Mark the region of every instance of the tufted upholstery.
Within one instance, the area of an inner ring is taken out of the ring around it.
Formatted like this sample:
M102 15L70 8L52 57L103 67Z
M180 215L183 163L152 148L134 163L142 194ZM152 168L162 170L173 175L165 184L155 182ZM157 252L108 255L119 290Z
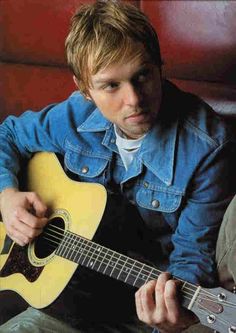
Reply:
M196 93L204 98L214 107L216 111L231 116L236 114L236 1L192 1L138 0L133 2L142 9L149 17L158 32L164 64L164 74L184 90ZM68 30L69 20L72 14L79 5L89 1L81 0L0 0L0 122L9 114L19 114L28 108L38 110L49 103L53 103L65 99L75 88L71 74L66 65L64 54L64 40ZM21 301L7 292L0 294L0 307L0 322L20 311L26 305Z

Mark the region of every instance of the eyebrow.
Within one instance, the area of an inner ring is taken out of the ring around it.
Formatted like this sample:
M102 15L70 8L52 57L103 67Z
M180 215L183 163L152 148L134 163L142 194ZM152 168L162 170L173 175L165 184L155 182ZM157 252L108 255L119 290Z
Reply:
M93 83L93 84L100 85L98 84L103 84L108 82L115 81L113 78L106 78L102 79L95 79Z
M93 85L99 85L110 82L114 82L119 81L119 79L112 77L106 77L108 78L104 77L106 78L99 78L94 80ZM138 70L134 73L133 73L132 77L135 77L145 69L147 65L152 64L148 61L143 61L140 66Z

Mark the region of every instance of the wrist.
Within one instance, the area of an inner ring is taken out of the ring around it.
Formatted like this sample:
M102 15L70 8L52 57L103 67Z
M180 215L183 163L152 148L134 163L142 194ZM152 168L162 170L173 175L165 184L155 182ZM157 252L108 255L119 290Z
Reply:
M3 199L4 197L8 195L19 191L18 189L13 187L12 188L8 187L10 188L6 188L1 191L3 192L0 192L0 210L2 209L2 205L4 200Z

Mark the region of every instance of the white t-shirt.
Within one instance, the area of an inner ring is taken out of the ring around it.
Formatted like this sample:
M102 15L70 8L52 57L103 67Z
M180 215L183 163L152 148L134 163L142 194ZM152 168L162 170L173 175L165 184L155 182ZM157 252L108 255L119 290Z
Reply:
M126 171L132 162L135 154L138 150L139 149L144 138L146 134L145 134L141 137L137 139L127 139L122 131L115 125L114 124L114 128L116 136L116 144L122 160L124 164Z

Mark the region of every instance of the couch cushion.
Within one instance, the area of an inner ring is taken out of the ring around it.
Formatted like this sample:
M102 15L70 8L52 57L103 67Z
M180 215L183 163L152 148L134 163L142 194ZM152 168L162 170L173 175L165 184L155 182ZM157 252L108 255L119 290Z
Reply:
M71 72L66 68L53 67L29 65L4 63L0 64L0 76L1 80L0 99L0 121L4 119L9 114L19 114L28 109L38 110L48 104L58 102L66 98L76 89L73 81Z
M230 117L234 117L236 120L236 86L219 83L210 82L202 81L196 81L186 80L172 79L171 81L183 90L197 95L203 99L218 113L224 116Z
M83 0L72 0L68 1L62 0L52 0L48 1L36 0L26 0L22 1L14 0L0 1L1 24L2 28L0 32L0 38L1 42L0 49L0 59L3 61L26 63L60 65L66 65L64 54L64 41L68 31L70 19L75 10L82 4Z
M148 16L156 29L159 36L162 54L165 64L165 69L167 76L182 79L225 82L226 83L236 84L236 1L156 1L142 0L141 7Z

